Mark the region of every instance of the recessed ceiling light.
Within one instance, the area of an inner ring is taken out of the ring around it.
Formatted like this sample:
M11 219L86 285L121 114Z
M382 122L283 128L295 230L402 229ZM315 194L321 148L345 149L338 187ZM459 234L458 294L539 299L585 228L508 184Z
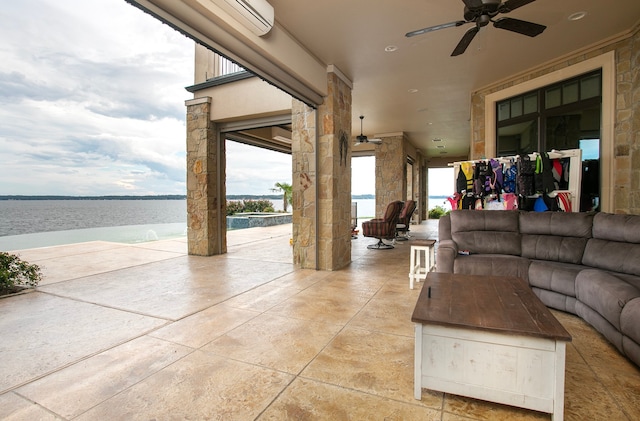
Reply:
M386 46L384 50L386 52L394 52L398 50L398 47L394 45L388 45L390 46Z
M578 11L580 12L576 12L568 16L568 20L572 21L576 21L581 19L585 17L587 14L587 12L585 11Z
M445 145L437 145L436 148L440 149L444 149L445 147Z
M439 138L435 138L431 140L434 142L440 142L443 140Z
M443 155L449 153L446 151L440 151L440 155L441 153Z
M418 91L418 89L412 88L413 89L408 89L408 92L412 94L415 93L419 92Z

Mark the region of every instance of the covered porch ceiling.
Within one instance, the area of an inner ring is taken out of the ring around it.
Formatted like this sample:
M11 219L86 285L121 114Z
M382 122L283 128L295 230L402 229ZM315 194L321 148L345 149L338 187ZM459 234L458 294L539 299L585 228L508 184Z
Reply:
M364 133L371 137L386 133L404 132L412 144L429 158L468 156L470 140L470 99L473 92L514 76L533 74L536 68L565 56L626 36L637 27L640 17L640 1L636 0L535 0L503 16L534 22L548 27L543 33L533 38L497 28L491 24L481 29L464 54L454 57L450 54L463 35L473 24L452 27L409 38L404 36L407 32L439 24L463 20L464 3L459 0L408 0L401 2L373 2L366 0L342 0L306 1L268 0L275 10L275 26L266 36L258 37L248 32L222 12L212 0L127 0L207 46L222 53L277 86L308 103L320 100L323 94L323 75L329 66L341 72L353 83L352 134L360 134L360 115L364 115ZM587 13L581 20L571 20L578 11Z

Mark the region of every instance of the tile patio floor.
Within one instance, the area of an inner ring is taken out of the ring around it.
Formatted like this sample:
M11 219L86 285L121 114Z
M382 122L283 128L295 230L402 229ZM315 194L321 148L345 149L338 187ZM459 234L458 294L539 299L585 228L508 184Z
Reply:
M408 288L409 242L398 244L394 250L366 250L366 245L376 241L361 237L352 241L352 264L343 270L328 272L298 269L291 262L290 225L229 232L227 255L210 257L187 256L185 239L130 245L96 242L20 251L21 258L40 265L46 277L36 292L0 299L0 420L450 420L549 420L550 415L424 390L421 402L413 399L413 324L409 321L422 284L412 291ZM553 311L574 338L567 351L565 420L640 420L640 371L579 317ZM436 238L434 224L411 227L414 238Z

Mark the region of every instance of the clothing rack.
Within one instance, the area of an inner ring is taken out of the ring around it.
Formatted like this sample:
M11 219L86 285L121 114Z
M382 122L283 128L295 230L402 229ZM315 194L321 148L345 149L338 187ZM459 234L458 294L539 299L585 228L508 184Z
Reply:
M460 161L449 163L448 162L448 166L458 166L461 164L466 162L474 164L481 162L488 161L491 159L497 160L499 162L503 164L511 162L511 160L516 161L521 155L514 155L512 156L501 157L493 158L485 158L474 160ZM553 150L547 152L550 159L569 158L577 157L578 155L581 161L581 149L572 149L570 150L561 150L563 151ZM532 161L536 160L539 154L538 152L534 152L528 155Z
M571 207L573 212L579 212L580 208L580 202L582 171L582 149L571 149L569 150L552 150L547 152L550 159L570 158L569 171L569 188L566 190L555 190L547 194L551 197L555 197L559 192L567 192L571 194ZM454 180L456 180L462 163L470 163L474 165L480 162L487 162L491 159L497 160L500 164L507 164L511 162L516 162L520 155L509 156L493 158L486 158L474 160L460 161L449 163L447 165L454 168ZM534 152L528 155L532 161L535 161L540 153Z

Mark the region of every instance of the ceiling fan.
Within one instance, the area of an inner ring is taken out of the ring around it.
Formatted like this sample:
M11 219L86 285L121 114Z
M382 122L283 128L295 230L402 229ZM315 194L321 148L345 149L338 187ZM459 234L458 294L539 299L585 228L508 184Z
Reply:
M371 143L376 144L381 144L383 140L379 139L368 139L367 136L363 135L363 122L364 116L359 116L361 123L361 134L356 137L356 142L353 146L357 146L361 144Z
M475 26L466 32L450 56L456 56L464 53L469 45L481 28L493 22L494 27L507 30L529 36L534 37L542 33L546 28L546 26L522 20L506 17L495 19L498 14L504 13L508 13L518 8L528 4L536 0L509 0L502 2L499 0L462 0L465 5L464 10L464 20L457 21L433 26L410 32L404 36L411 37L434 31L451 27L456 27L470 23L475 23Z

